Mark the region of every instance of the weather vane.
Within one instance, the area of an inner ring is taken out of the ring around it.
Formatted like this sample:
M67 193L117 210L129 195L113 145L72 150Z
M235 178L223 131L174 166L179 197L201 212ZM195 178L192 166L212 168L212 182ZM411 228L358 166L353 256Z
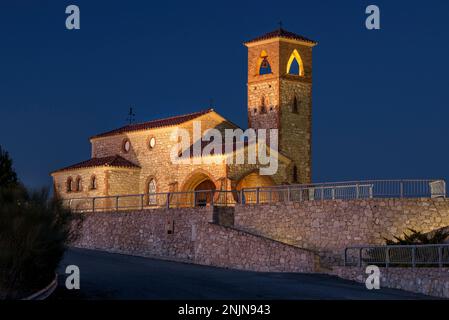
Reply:
M279 27L280 31L281 30L283 25L281 19L278 23Z
M132 107L129 108L128 116L127 120L129 124L133 124L135 121L135 114Z

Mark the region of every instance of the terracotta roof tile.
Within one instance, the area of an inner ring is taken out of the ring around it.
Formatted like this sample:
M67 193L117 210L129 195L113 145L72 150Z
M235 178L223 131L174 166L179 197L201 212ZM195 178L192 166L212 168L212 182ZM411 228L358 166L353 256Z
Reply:
M96 138L108 136L129 132L143 130L162 127L172 126L177 125L196 118L205 114L209 113L213 111L212 109L205 110L193 113L182 115L161 119L154 120L142 123L128 125L120 128L116 129L91 137L91 138Z
M113 167L139 168L139 166L129 161L118 155L114 155L116 156L111 156L99 158L93 158L73 165L54 171L55 172L65 171L70 170L84 168L104 166Z
M286 30L281 28L278 28L278 29L265 34L261 36L255 38L251 40L245 42L245 43L249 43L268 39L273 38L278 38L276 37L291 39L298 40L314 44L318 43L316 41L309 39L305 37Z

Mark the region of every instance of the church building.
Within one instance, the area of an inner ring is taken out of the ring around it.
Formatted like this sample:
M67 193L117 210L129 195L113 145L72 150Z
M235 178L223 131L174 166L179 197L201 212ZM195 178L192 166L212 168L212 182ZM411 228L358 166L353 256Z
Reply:
M91 159L52 172L55 192L62 199L83 198L146 194L145 206L157 205L157 198L151 194L200 190L237 190L247 188L311 182L311 127L312 105L312 48L318 43L299 35L280 28L244 43L248 50L248 75L247 94L248 128L261 129L278 129L278 170L272 175L263 175L259 173L260 164L233 164L222 162L192 164L172 163L170 156L170 151L176 143L170 139L172 132L177 128L182 128L192 132L193 122L200 121L202 134L212 127L224 133L226 129L238 129L237 126L212 109L129 125L90 137L91 149ZM225 158L233 155L226 154L223 147L223 154L218 156ZM232 153L241 152L238 147L233 147Z

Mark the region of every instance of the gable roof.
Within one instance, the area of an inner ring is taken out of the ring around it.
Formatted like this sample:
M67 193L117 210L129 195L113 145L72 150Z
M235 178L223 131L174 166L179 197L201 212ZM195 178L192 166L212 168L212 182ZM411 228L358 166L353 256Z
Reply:
M213 108L201 111L188 114L175 116L166 118L153 120L141 123L127 125L123 127L93 136L89 139L104 137L123 133L163 127L178 125L206 114L214 111Z
M269 39L274 38L281 38L297 40L307 42L313 44L317 44L317 42L300 35L294 33L281 28L280 28L257 37L245 42L245 44Z
M111 156L99 158L93 158L64 168L54 171L54 173L64 171L84 168L97 167L105 166L110 167L133 168L139 168L141 167L124 158L118 155L113 155L115 156Z

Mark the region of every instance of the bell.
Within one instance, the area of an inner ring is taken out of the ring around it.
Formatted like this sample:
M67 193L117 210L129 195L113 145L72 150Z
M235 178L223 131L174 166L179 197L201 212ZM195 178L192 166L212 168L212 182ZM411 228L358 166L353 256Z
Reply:
M267 68L269 66L268 62L266 58L264 58L261 64L261 68Z

